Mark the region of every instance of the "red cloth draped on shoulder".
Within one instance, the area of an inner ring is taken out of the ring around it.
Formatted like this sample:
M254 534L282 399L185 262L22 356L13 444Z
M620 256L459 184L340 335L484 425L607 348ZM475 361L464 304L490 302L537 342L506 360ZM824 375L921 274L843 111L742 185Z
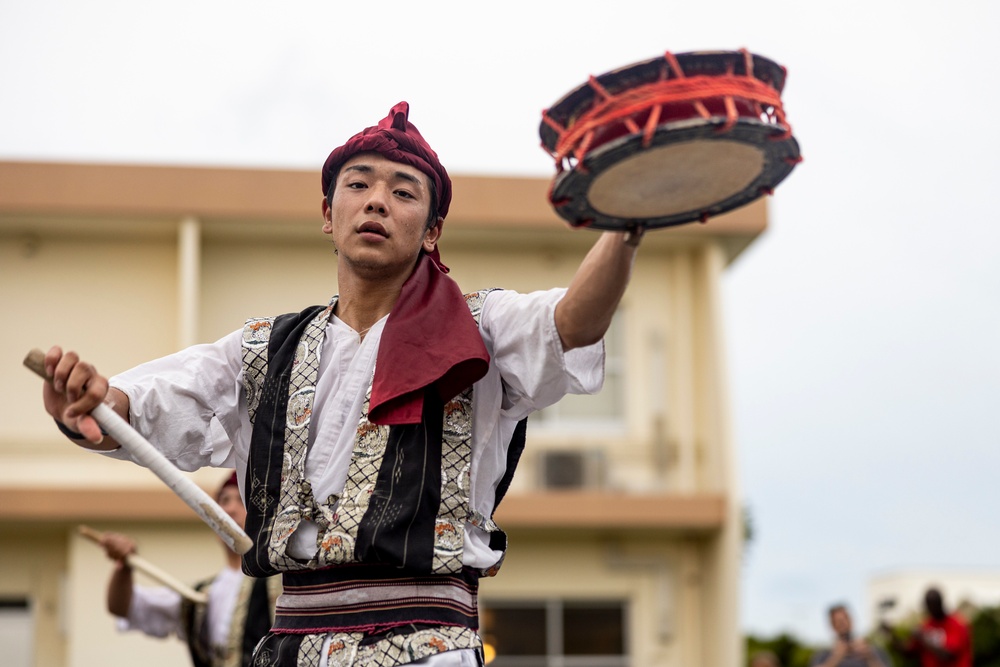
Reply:
M431 256L422 253L414 271L404 285L399 298L389 316L380 341L369 411L369 421L380 424L412 424L421 422L424 389L433 386L445 402L487 374L489 357L475 321L457 284L445 274Z

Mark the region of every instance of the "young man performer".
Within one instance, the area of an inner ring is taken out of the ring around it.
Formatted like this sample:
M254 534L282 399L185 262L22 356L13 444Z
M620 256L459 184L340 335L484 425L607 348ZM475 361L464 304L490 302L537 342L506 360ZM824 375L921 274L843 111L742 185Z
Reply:
M243 559L243 570L254 577L282 572L284 593L277 602L275 626L255 652L254 665L368 665L386 667L423 660L430 665L474 665L481 660L476 597L478 578L497 573L507 540L491 518L507 487L524 442L524 418L569 393L594 393L603 383L603 338L629 278L640 234L603 232L566 288L522 294L497 289L463 295L439 259L438 245L451 200L451 181L439 159L408 118L408 105L401 101L377 125L364 130L331 152L322 169L323 227L338 253L337 294L329 304L274 318L250 319L242 329L210 345L199 345L124 373L109 381L74 353L53 347L46 356L45 407L72 439L94 449L115 450L88 412L105 400L181 469L234 461L248 511L247 532L256 545ZM220 421L232 444L206 446L211 419Z
M154 637L176 636L185 641L188 646L194 667L250 667L254 647L271 628L275 602L280 590L280 577L259 579L244 576L240 568L240 556L223 544L226 563L224 568L212 578L196 585L195 589L207 595L207 604L195 604L170 588L136 586L126 557L136 552L136 544L130 537L119 533L104 533L100 541L108 557L117 563L108 583L107 604L109 612L120 619L120 627L124 630L137 630ZM242 527L245 523L246 511L239 493L235 472L224 481L215 498L222 509Z

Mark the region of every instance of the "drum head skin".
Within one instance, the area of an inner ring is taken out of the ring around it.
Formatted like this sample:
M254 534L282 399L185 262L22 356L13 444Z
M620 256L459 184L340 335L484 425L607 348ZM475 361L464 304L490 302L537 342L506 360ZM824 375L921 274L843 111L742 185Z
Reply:
M708 120L692 120L660 126L648 148L641 148L642 137L633 135L613 141L588 154L583 167L559 173L553 182L550 197L557 213L571 225L606 230L620 230L640 226L649 229L672 226L705 219L747 204L770 192L791 172L799 157L799 146L793 137L774 141L783 131L763 122L741 119L723 134L718 131L725 121L722 117Z
M787 126L777 121L773 113L759 114L751 104L738 100L739 114L735 119L722 108L720 99L708 99L700 114L692 104L670 104L661 108L663 115L651 136L625 129L622 123L599 128L585 155L564 161L551 186L550 199L558 214L573 226L610 230L667 227L705 219L744 205L772 191L801 159L798 145ZM679 74L667 57L655 58L603 74L570 92L545 113L550 122L543 121L538 130L544 147L555 156L562 134L556 127L569 128L605 99L604 95L618 96L667 80L699 77L708 82L714 77L747 77L750 63L750 77L779 95L785 83L785 69L767 58L743 52L720 51L677 54L672 57L680 70Z

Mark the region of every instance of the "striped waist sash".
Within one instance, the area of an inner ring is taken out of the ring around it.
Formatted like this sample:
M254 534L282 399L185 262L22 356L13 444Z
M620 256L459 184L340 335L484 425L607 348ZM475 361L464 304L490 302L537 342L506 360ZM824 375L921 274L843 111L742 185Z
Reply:
M457 626L478 630L478 611L477 607L478 575L469 569L454 575L398 576L395 568L364 565L347 565L312 571L290 572L283 573L283 593L277 598L273 633L378 632L405 625L418 624Z

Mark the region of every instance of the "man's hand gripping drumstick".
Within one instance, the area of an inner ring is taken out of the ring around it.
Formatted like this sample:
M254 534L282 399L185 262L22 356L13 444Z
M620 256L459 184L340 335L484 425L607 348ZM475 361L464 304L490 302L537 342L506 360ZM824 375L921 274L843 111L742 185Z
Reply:
M140 571L162 585L173 590L182 596L198 604L207 604L207 595L194 589L138 555L133 541L124 535L113 533L101 533L87 526L79 526L80 534L102 547L109 558L115 561L120 569L126 568ZM117 586L113 585L109 591L109 611L118 616L127 617L131 599L132 589L130 573L123 573L126 580ZM113 578L112 584L117 583Z
M43 390L45 410L75 436L66 434L80 445L90 449L109 451L121 446L128 450L135 460L158 476L171 489L236 553L243 554L252 549L252 542L243 530L207 493L185 476L128 423L129 399L124 393L108 386L107 379L99 374L91 364L81 361L74 352L63 353L59 347L54 347L46 354L34 349L26 356L23 364L47 381Z

